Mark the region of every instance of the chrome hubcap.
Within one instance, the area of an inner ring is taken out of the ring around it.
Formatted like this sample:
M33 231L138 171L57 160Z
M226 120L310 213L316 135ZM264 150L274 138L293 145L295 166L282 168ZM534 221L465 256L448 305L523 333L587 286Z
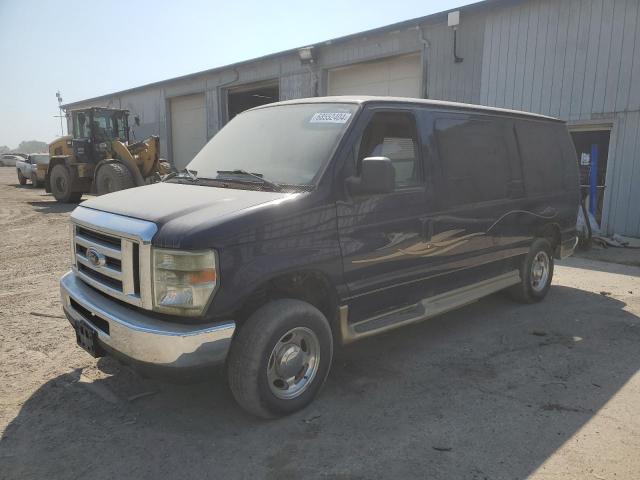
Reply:
M539 292L545 288L549 277L550 265L550 260L548 255L545 251L541 251L536 254L532 263L531 272L531 285L534 291Z
M297 327L288 331L281 337L272 350L267 367L267 378L270 390L277 397L283 399L291 399L299 396L307 389L314 379L319 367L320 349L320 344L315 332L305 327Z

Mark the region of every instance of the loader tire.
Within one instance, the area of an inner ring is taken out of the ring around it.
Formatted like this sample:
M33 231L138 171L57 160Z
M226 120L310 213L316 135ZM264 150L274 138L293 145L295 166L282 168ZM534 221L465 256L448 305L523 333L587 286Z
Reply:
M123 164L115 162L113 163L107 163L100 167L96 176L96 194L101 195L106 194L125 189L135 187L135 182L133 176L129 169Z
M72 178L69 170L64 164L57 164L52 169L50 175L50 181L51 191L56 200L57 201L63 203L75 203L79 202L82 196L82 192L76 192L72 191Z

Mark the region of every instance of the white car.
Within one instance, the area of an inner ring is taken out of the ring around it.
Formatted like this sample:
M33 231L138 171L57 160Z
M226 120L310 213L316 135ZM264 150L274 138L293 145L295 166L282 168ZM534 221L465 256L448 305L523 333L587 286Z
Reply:
M45 153L36 153L27 155L27 158L17 157L18 158L15 164L20 185L25 185L29 179L34 187L40 187L44 185L45 178L49 162L49 154Z
M3 154L0 158L0 167L7 166L15 166L17 161L22 159L23 161L24 157L16 154Z

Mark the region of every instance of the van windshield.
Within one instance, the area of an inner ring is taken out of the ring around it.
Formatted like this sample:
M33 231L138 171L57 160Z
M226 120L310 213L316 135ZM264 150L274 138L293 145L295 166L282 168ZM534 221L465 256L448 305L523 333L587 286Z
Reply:
M357 105L347 104L314 103L274 106L246 112L237 116L208 142L187 166L188 170L196 171L198 178L223 179L260 183L259 179L283 185L310 185L314 183L354 115Z

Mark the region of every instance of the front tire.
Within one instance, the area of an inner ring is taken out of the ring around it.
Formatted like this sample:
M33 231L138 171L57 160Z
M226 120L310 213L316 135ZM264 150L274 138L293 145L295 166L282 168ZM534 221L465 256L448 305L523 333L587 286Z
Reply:
M261 418L272 418L293 413L307 406L318 394L329 372L333 353L333 339L331 329L326 318L318 309L306 302L294 299L279 299L264 305L250 316L233 339L227 363L227 371L231 390L237 402L247 411Z
M533 303L541 301L546 295L551 285L554 269L553 248L547 239L535 239L531 247L521 266L520 272L521 282L508 290L512 298L522 303Z
M22 173L18 168L17 172L18 180L20 185L25 185L27 182L27 180Z
M98 195L102 195L125 189L135 187L135 182L133 176L129 170L124 164L115 162L102 165L99 169L96 176L96 192Z
M80 192L73 192L71 188L72 186L72 178L69 170L64 164L57 164L52 168L50 176L50 185L52 194L57 201L63 203L77 203L81 199L82 193Z

